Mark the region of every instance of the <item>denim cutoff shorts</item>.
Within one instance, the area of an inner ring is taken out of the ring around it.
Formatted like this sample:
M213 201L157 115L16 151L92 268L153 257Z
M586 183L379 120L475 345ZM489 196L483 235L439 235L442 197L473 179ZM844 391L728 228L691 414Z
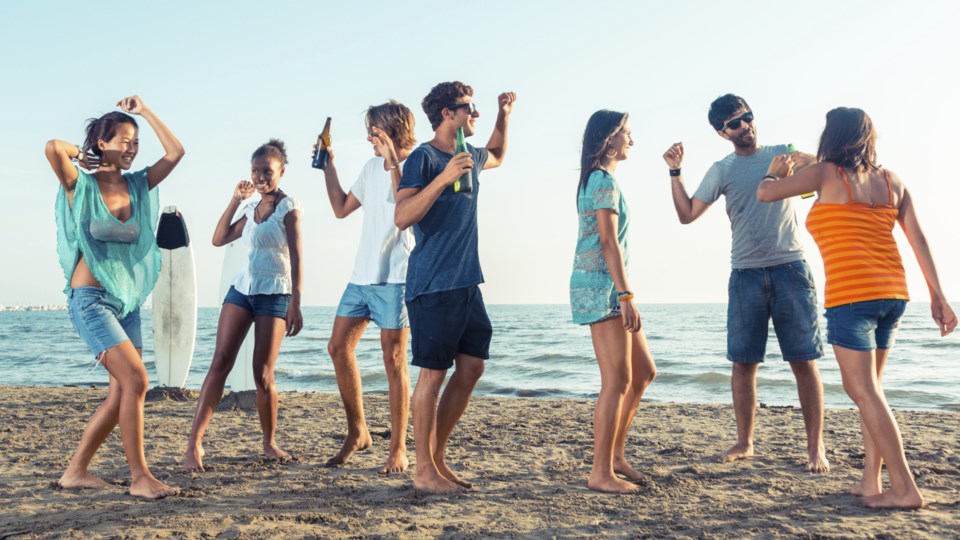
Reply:
M729 296L727 326L728 360L737 363L758 363L764 360L770 319L772 321L784 361L794 362L815 360L823 355L823 345L818 323L817 309L818 300L811 270L804 260L767 267L748 269L732 269L728 287Z
M139 307L122 319L118 318L123 308L121 301L101 287L86 286L71 289L68 293L68 309L71 320L79 335L98 359L107 350L129 339L135 348L142 349L141 317Z
M348 283L339 303L336 313L336 317L344 317L370 319L382 329L400 329L409 327L408 314L404 299L405 289L405 284L382 284L360 285Z
M826 309L828 343L853 350L866 351L877 349L889 349L894 345L896 333L899 327L900 320L906 308L907 301L895 299L879 299L836 306Z
M264 294L244 295L231 286L222 303L229 303L240 307L249 312L255 317L264 316L268 316L285 319L288 311L291 294Z

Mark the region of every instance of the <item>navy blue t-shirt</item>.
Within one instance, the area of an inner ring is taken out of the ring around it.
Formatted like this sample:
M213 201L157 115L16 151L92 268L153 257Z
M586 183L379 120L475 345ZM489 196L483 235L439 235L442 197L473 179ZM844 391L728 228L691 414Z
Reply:
M488 157L488 151L484 148L476 148L468 143L467 147L473 158L473 191L469 193L456 193L452 185L447 186L431 208L413 228L416 244L409 258L406 281L405 297L409 301L420 295L457 289L484 283L479 261L478 248L477 203L480 185L478 177ZM412 188L424 188L441 173L453 156L434 147L428 143L424 143L414 150L405 161L399 189Z

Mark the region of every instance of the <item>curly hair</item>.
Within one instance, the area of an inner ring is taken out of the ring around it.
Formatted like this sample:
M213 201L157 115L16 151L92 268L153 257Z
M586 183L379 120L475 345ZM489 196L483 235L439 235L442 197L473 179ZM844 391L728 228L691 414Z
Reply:
M428 118L431 124L432 129L436 130L443 121L442 110L455 104L461 97L473 95L473 90L470 86L458 81L440 83L433 87L426 97L422 100L422 107Z
M272 138L267 143L263 144L256 149L251 156L251 161L261 157L274 158L281 162L284 165L288 163L285 145L282 140Z
M366 114L365 122L368 132L373 125L384 131L398 149L411 149L416 142L414 131L414 117L411 110L404 105L394 100L391 100L383 104L369 107Z

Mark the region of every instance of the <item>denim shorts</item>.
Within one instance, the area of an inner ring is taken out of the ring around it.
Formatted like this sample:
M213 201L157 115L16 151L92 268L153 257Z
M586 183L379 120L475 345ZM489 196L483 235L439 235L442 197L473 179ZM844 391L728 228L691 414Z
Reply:
M894 299L882 299L852 303L833 307L826 309L828 343L848 349L860 351L868 351L876 349L888 349L893 346L900 320L906 308L907 301Z
M407 303L411 326L411 341L414 366L438 370L446 370L453 367L455 356L460 353L483 359L489 359L489 347L492 336L492 325L487 314L479 287L475 285L470 287L420 295Z
M728 290L729 295L727 328L728 360L737 363L758 363L764 360L770 319L772 321L784 361L795 362L815 360L823 355L823 345L818 323L817 308L818 302L812 274L806 261L800 260L775 266L750 269L733 269L730 276Z
M404 299L405 285L400 284L357 285L349 282L342 296L336 312L336 317L345 317L371 319L382 329L399 329L409 327L408 315Z
M118 319L123 307L121 301L102 288L89 286L70 289L68 293L68 309L71 320L79 335L98 359L105 351L129 339L135 348L142 349L141 318L139 308L122 319Z
M255 317L264 316L268 316L285 319L291 297L291 294L264 294L244 295L231 286L222 302L236 305L251 313Z

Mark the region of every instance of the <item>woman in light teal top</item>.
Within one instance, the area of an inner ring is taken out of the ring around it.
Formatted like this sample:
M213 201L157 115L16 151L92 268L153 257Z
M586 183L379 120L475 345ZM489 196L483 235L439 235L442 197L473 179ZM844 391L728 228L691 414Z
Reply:
M594 416L594 454L592 470L587 484L590 489L613 493L629 493L639 489L637 484L648 482L647 477L630 466L625 458L625 440L642 395L655 376L655 365L642 330L640 318L627 278L629 212L614 175L618 162L626 159L633 143L626 113L602 110L592 114L585 130L582 149L580 181L577 192L577 207L579 218L579 233L570 285L570 299L574 323L589 325L601 376L601 385Z
M56 204L58 251L65 277L70 317L79 334L109 373L109 391L106 399L88 422L77 450L57 485L64 488L106 488L112 485L89 474L88 467L97 449L119 423L127 463L131 471L130 495L153 499L178 494L178 490L155 479L147 467L143 447L143 404L149 380L141 358L142 346L139 308L153 288L159 273L161 260L153 233L158 215L157 185L166 178L184 155L181 144L138 95L122 99L117 105L123 112L112 112L88 122L83 146L52 139L46 145L46 156L61 185ZM138 125L129 114L142 116L156 132L166 154L152 166L134 173L128 173L139 150Z

